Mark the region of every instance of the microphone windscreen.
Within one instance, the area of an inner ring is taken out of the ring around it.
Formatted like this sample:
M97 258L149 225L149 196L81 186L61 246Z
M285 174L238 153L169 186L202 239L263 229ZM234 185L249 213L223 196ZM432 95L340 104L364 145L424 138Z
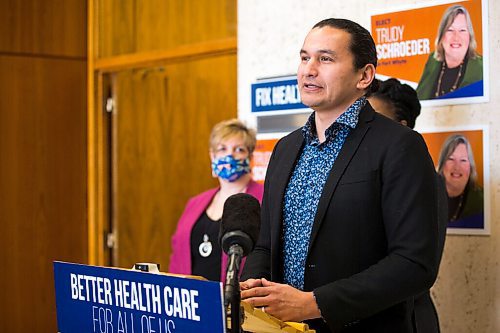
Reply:
M222 237L229 232L238 231L242 232L250 237L254 246L258 238L260 229L260 203L256 198L246 193L239 193L229 197L224 204L219 235L219 243L222 243Z

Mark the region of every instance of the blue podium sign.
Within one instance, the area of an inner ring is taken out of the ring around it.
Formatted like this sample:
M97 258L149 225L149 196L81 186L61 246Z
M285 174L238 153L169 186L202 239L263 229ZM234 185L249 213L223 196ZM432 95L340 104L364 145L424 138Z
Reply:
M62 333L160 333L193 332L221 333L226 332L222 288L222 283L128 270L59 262L54 262L54 271L56 298L58 331Z

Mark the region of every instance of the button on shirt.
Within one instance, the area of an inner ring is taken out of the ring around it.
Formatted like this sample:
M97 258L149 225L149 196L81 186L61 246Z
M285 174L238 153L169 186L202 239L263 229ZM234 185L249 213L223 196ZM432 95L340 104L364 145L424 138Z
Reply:
M361 97L342 114L325 132L326 140L320 144L315 127L315 112L310 116L302 131L305 141L305 145L296 166L285 192L283 214L284 219L283 228L283 234L284 282L302 291L304 287L304 273L311 232L319 201L326 181L334 163L349 133L357 125L361 108L366 104L366 97Z

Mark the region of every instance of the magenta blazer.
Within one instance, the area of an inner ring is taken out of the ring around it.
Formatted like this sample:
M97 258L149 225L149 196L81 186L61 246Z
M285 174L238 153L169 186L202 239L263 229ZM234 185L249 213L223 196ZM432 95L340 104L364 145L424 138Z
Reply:
M213 188L198 195L192 198L188 201L184 210L179 220L176 231L172 237L171 243L172 251L170 259L168 272L173 273L191 275L191 261L190 238L192 229L194 225L211 202L216 193L219 191L219 188ZM251 180L248 185L246 192L256 198L261 204L263 193L263 185ZM221 281L224 282L225 278L225 273L228 257L224 252L221 259ZM243 262L240 271L241 272L244 264Z

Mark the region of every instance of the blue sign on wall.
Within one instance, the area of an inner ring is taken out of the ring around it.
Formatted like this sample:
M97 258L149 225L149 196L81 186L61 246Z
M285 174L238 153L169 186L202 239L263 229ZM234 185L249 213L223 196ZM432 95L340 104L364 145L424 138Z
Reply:
M187 332L225 332L225 325L222 292L222 283L134 271L59 262L54 263L58 332L63 333L95 332L100 333L164 333Z
M308 107L301 103L300 96L298 88L297 79L285 79L287 80L265 81L267 82L256 83L251 85L252 95L252 112L273 111L284 110L303 109Z

